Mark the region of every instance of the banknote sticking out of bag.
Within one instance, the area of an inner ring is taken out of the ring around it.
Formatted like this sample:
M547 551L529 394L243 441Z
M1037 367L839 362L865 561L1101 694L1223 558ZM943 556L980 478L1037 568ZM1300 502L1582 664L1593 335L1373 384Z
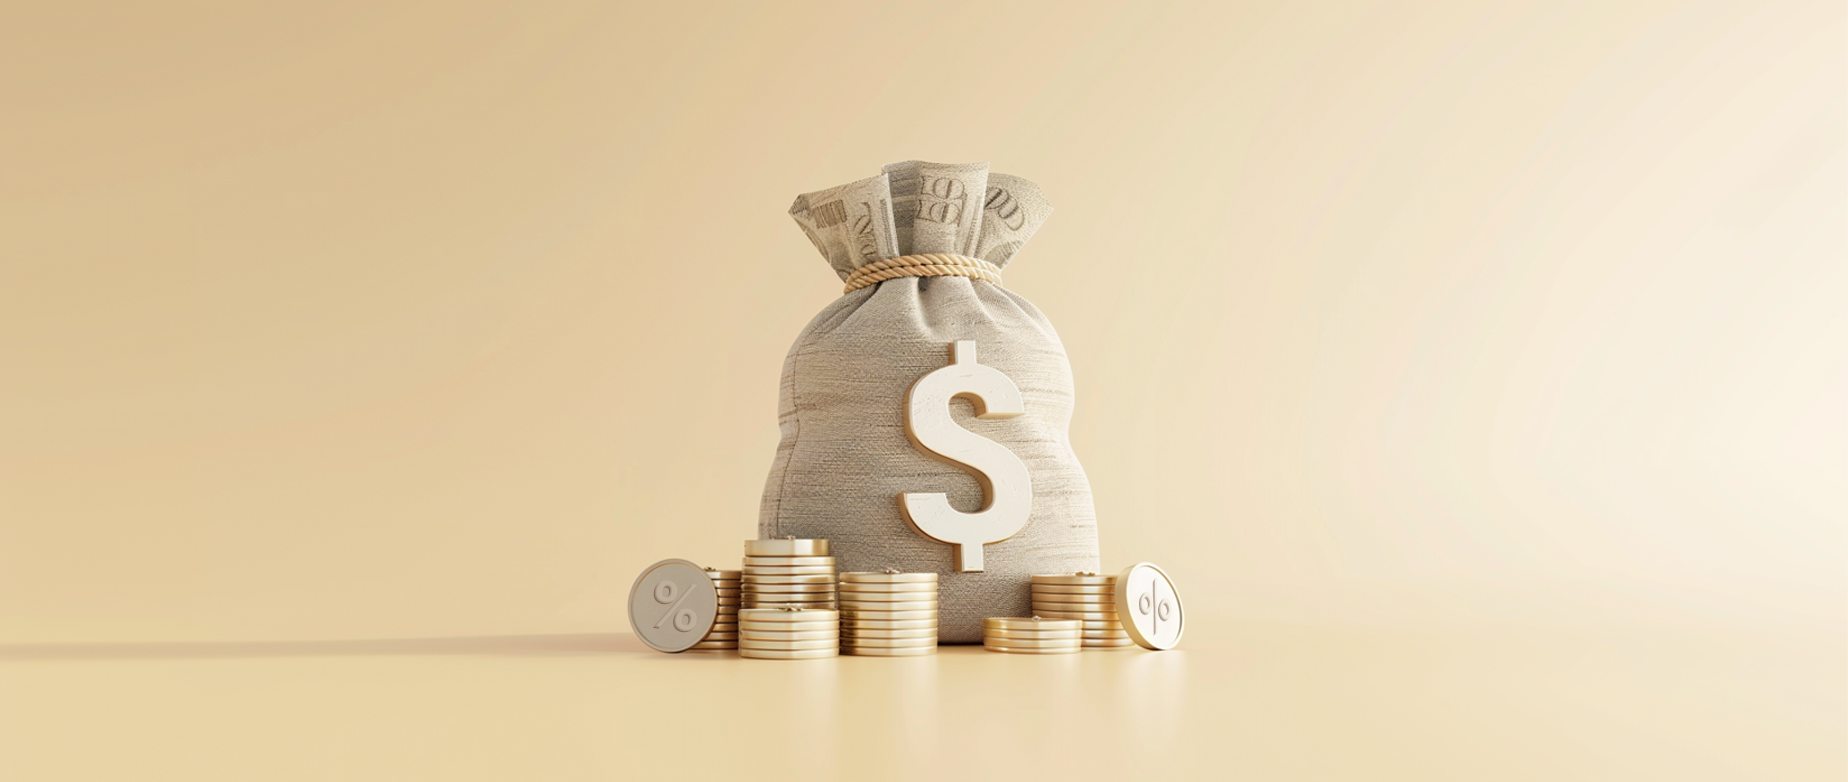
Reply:
M1068 437L1075 396L1067 354L1048 318L1004 283L1001 274L1053 211L1036 184L1021 178L989 171L988 164L945 164L911 161L888 165L877 176L798 196L789 212L845 284L844 295L821 311L798 335L783 364L779 408L780 439L760 511L759 536L830 539L840 572L886 569L939 574L940 638L945 643L981 643L984 617L1028 615L1031 574L1098 570L1099 546L1091 490Z

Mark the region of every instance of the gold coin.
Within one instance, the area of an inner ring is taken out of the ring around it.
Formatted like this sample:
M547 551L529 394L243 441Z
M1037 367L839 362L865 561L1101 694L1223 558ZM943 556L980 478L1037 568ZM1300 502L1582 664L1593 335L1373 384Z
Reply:
M1076 637L1036 639L1028 638L997 638L984 635L984 644L1024 648L1062 648L1069 647L1076 648L1081 646L1081 639Z
M762 600L761 601L747 602L744 609L765 608L797 607L814 610L832 610L838 608L833 601L790 601Z
M747 574L746 578L741 582L741 587L748 589L753 584L776 583L823 583L831 585L835 584L835 578L825 567L818 572L760 573Z
M1178 592L1169 576L1158 566L1144 562L1125 569L1117 578L1122 587L1116 598L1116 609L1125 618L1124 629L1137 644L1152 650L1164 650L1176 648L1184 632L1184 610Z
M744 632L758 633L763 632L838 632L838 625L833 622L755 622L747 621L739 623L739 631Z
M935 590L907 592L861 592L845 590L839 592L841 599L865 602L896 602L919 601L938 601L938 594Z
M710 632L701 639L713 641L720 640L737 640L740 635L736 632L727 632L723 633L717 632Z
M842 609L893 611L937 610L939 606L938 600L886 601L866 601L842 598L840 602Z
M902 656L919 656L935 654L937 650L936 644L925 647L843 647L839 652L844 655L897 657Z
M1114 595L1115 586L1049 584L1033 583L1030 590L1034 594L1095 594Z
M1087 638L1083 640L1083 646L1089 648L1116 648L1135 647L1138 645L1131 639L1126 637L1121 639L1093 639Z
M1052 618L1010 617L990 617L983 620L983 629L992 628L1014 630L1064 630L1075 631L1083 629L1079 622Z
M740 647L738 651L741 657L753 659L816 659L838 657L840 652L838 648L832 648L815 650L785 651L754 649L748 649Z
M1059 594L1048 594L1036 593L1031 596L1031 601L1035 603L1067 604L1078 605L1103 605L1114 606L1115 594L1089 595Z
M747 556L743 558L743 566L826 566L832 568L837 563L833 556Z
M842 629L855 628L874 630L909 630L926 629L934 631L940 626L937 619L890 620L843 618L841 625Z
M839 621L839 611L815 609L747 608L739 612L740 621L765 622L790 622Z
M727 580L736 580L741 576L740 571L736 570L723 570L708 568L705 571L709 578L716 582Z
M1095 574L1058 574L1054 575L1035 575L1031 576L1030 584L1073 585L1107 586L1115 584L1115 576L1102 576Z
M1088 629L1082 632L1082 637L1086 639L1114 640L1123 639L1128 639L1128 635L1121 630L1092 630Z
M836 589L833 583L824 582L822 583L782 583L746 584L743 597L755 593L778 593L817 592L834 593Z
M777 538L772 539L746 540L744 552L746 556L829 556L829 542L824 539Z
M840 635L837 629L828 629L785 632L750 629L743 631L744 639L771 641L799 641L839 639Z
M838 634L844 638L850 637L857 638L937 638L938 632L937 628L903 629L889 629L855 628L841 627Z
M887 583L867 583L842 581L839 585L842 592L871 593L893 593L934 594L938 592L938 586L933 582Z
M742 595L735 595L733 596L722 596L718 598L718 606L734 606L739 604L742 599Z
M938 617L938 610L933 610L882 611L853 609L840 609L844 621L892 621L925 620L936 621Z
M710 651L727 650L735 650L737 647L735 641L701 641L694 645L690 650L706 650Z
M741 649L790 651L838 648L840 644L837 638L810 640L758 640L748 635L738 640Z
M935 637L928 638L844 638L840 640L842 647L865 648L915 648L938 645Z
M776 605L787 604L832 604L836 599L835 594L826 592L761 592L750 594L744 597L745 607L751 607L752 602Z
M843 582L866 583L936 583L939 579L937 573L900 573L866 572L856 571L840 573L840 577Z
M743 582L748 583L754 580L760 580L766 576L821 576L831 583L836 580L836 574L833 568L829 566L795 566L787 567L751 566L745 568Z
M1076 640L1081 638L1081 630L1021 630L994 628L984 628L984 638L1016 638L1034 640L1054 640L1061 639Z
M1053 619L1104 621L1119 621L1116 613L1069 611L1050 610L1036 607L1033 613L1044 618Z
M988 651L1021 654L1053 654L1076 653L1083 649L1079 646L1073 646L1062 648L1031 648L1015 646L1003 646L991 644L984 644L984 648Z

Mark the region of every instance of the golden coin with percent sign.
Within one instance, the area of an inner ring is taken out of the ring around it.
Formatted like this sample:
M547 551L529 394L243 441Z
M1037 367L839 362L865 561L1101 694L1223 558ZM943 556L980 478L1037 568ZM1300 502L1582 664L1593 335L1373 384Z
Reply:
M1172 581L1162 569L1145 561L1126 568L1117 578L1119 589L1116 601L1116 613L1123 618L1123 629L1139 645L1150 650L1167 650L1177 647L1184 632L1184 615L1181 601Z
M669 559L655 563L644 570L632 586L629 605L629 621L638 638L650 647L663 652L682 652L700 642L711 629L717 614L717 594L703 568L683 559Z

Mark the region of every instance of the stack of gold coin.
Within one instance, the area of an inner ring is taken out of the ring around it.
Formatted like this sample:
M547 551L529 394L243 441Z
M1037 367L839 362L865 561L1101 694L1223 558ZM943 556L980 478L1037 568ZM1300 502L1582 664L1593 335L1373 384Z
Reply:
M812 659L838 656L840 651L840 612L832 609L814 609L789 606L781 608L746 608L739 612L739 632L738 649L741 657L759 659Z
M723 650L736 649L738 634L737 615L741 600L741 572L736 570L719 570L708 567L704 571L711 578L718 595L717 616L710 632L691 648L695 650Z
M986 618L983 624L985 649L998 652L1030 654L1046 654L1075 653L1081 650L1083 626L1080 620L1048 619L1036 616L1029 618L1005 617Z
M840 599L842 653L863 656L912 656L934 654L937 646L938 624L938 576L934 573L902 573L895 570L881 572L851 572L841 574Z
M1094 573L1079 573L1070 575L1035 575L1031 577L1031 594L1033 614L1045 618L1076 620L1083 622L1083 647L1103 649L1133 648L1136 644L1123 628L1115 605L1116 589L1116 576L1101 576Z
M742 572L742 608L774 608L786 606L832 609L837 608L835 559L829 555L828 540L783 538L746 541Z

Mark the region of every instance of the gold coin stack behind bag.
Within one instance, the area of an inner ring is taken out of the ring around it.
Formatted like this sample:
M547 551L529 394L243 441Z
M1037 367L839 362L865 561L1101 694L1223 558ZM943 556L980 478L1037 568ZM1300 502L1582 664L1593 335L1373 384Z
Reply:
M828 540L782 538L746 541L742 572L742 607L746 609L789 606L823 609L837 609L835 560L830 554Z
M1033 575L1031 581L1033 614L1044 618L1071 619L1083 622L1082 645L1087 648L1117 649L1135 647L1135 643L1123 628L1115 602L1117 588L1115 576L1101 576L1094 573L1079 573L1070 575Z
M884 572L854 572L841 574L840 592L842 653L861 656L914 656L935 654L938 641L938 576L934 573L902 573L889 569Z
M741 601L741 572L736 570L719 570L708 567L704 570L711 579L718 595L718 614L711 631L691 648L694 650L728 650L737 648L737 614Z

